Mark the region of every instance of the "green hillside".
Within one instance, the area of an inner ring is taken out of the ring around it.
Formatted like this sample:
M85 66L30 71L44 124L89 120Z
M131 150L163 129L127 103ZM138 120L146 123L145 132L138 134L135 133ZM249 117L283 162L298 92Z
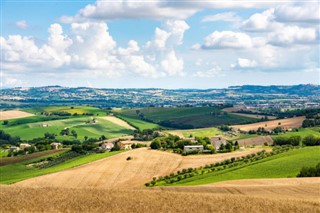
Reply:
M247 179L266 178L280 178L295 177L304 166L308 167L313 166L320 162L320 146L315 147L305 147L300 149L296 149L276 155L266 158L243 167L236 167L212 173L208 173L190 178L171 184L169 185L179 185L183 186L188 185L193 185L206 184L229 180Z
M173 128L180 129L178 128L185 129L200 128L216 126L221 125L228 125L245 123L250 122L257 121L257 119L240 116L226 113L221 111L220 107L189 107L169 108L151 107L146 108L131 109L116 111L117 114L125 119L133 119L146 121L158 124L165 127Z
M69 128L70 131L75 130L78 135L77 139L84 140L85 135L90 138L99 138L102 134L109 138L114 138L133 133L133 131L117 125L100 117L96 117L96 123L85 123L89 120L93 121L91 117L78 117L67 119L42 122L28 123L19 125L11 126L2 126L3 130L13 136L19 136L23 140L27 140L39 137L43 137L46 132L53 133L57 135L57 140L76 139L75 137L71 136L61 136L60 133L64 128ZM48 125L48 127L44 127L43 125Z

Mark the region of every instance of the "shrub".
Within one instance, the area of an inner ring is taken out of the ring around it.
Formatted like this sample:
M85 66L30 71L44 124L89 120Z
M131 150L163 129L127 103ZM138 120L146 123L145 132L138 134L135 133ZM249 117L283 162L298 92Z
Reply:
M296 176L299 177L320 177L320 163L319 163L314 167L303 167L300 171L300 173Z

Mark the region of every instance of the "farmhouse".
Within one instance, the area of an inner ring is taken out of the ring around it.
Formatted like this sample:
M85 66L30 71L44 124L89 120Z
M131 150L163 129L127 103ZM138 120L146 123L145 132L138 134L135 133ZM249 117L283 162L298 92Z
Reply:
M18 151L20 150L20 148L15 146L11 146L9 149L9 152Z
M132 149L131 146L133 143L129 141L122 141L118 143L118 144L120 148L120 149L127 150L131 150Z
M52 149L60 149L62 146L62 144L60 143L52 143L50 144Z
M224 138L220 136L215 136L210 138L212 146L216 149L214 150L219 150L219 149L221 145L222 144L226 145L227 144L227 140Z
M189 146L184 146L184 151L186 152L199 151L203 151L204 148L203 145L187 145Z
M107 143L103 143L100 148L103 150L111 150L114 146L114 144L109 142Z
M31 145L27 143L21 143L20 145L20 149L22 149L23 151L24 148L31 147Z

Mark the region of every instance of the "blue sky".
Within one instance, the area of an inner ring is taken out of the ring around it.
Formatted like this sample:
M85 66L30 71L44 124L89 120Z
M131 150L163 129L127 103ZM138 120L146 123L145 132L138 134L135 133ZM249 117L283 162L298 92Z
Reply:
M83 86L113 88L144 88L148 87L175 88L218 88L243 84L280 85L307 83L319 84L319 23L320 19L319 2L271 1L214 1L126 1L7 1L1 1L2 17L1 24L2 28L1 37L2 87L58 85L67 86Z

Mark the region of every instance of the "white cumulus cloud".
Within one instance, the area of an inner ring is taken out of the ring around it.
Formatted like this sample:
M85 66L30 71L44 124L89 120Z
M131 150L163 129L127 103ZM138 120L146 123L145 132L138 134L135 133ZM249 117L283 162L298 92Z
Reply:
M227 12L223 13L220 13L213 15L206 16L200 21L204 22L208 22L221 21L232 22L236 22L241 20L241 17L237 16L235 12Z
M252 40L250 36L246 34L241 32L225 31L216 31L209 35L205 38L205 42L203 46L203 48L207 49L211 49L218 48L216 49L223 48L234 48L238 49L245 48L249 48L253 46L253 44Z

